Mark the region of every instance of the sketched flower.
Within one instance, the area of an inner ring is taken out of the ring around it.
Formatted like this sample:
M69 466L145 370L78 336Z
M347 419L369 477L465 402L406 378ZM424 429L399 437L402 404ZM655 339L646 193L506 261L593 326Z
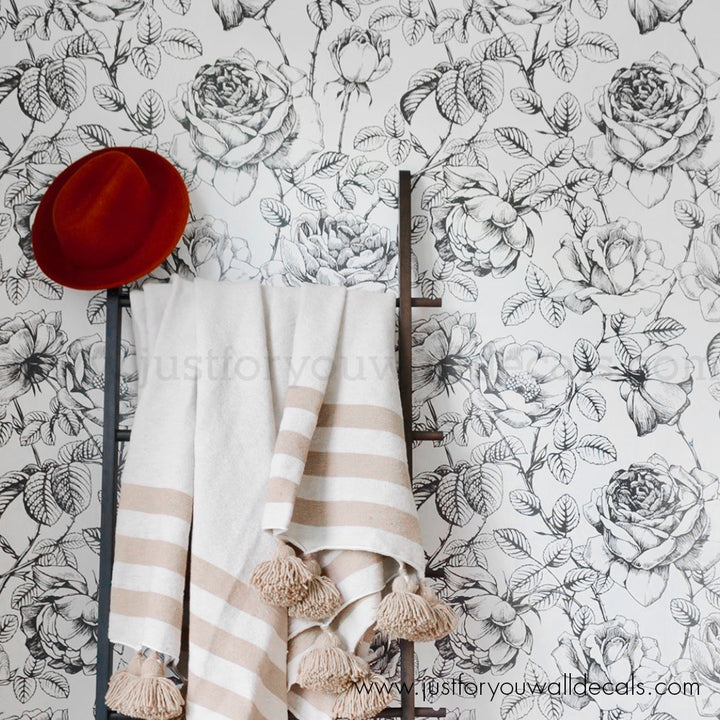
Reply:
M616 471L607 486L593 490L591 500L584 508L587 519L601 535L588 540L584 550L584 560L595 570L606 573L617 583L625 587L629 594L644 606L654 603L666 589L670 564L688 570L702 570L713 566L720 558L720 503L717 477L695 468L689 472L676 465L671 465L660 455L652 455L646 463L634 463L626 470Z
M33 577L38 593L32 603L22 608L22 630L26 637L26 645L33 658L40 659L47 658L50 666L72 674L81 670L86 674L94 674L96 665L98 608L96 599L90 596L84 577L77 570L67 566L37 566L33 566Z
M621 218L616 221L589 229L581 240L567 234L561 241L561 248L553 255L564 278L556 287L553 294L562 298L567 307L576 312L584 313L596 304L605 315L620 313L631 316L654 311L661 300L661 294L656 290L671 276L671 271L663 266L665 257L659 242L645 239L639 224Z
M170 104L171 111L187 132L175 135L170 148L170 155L181 168L213 186L222 197L234 206L249 197L255 186L260 162L270 169L296 168L322 147L322 128L317 103L306 93L304 73L285 64L276 68L264 61L257 61L248 51L240 50L231 58L221 58L211 65L202 66L192 82L180 85L177 96Z
M388 228L371 223L359 216L346 212L333 216L324 213L319 216L307 213L302 214L293 222L290 239L284 236L279 240L280 260L271 261L263 267L263 275L272 282L293 286L308 282L330 285L342 285L370 290L385 290L396 284L398 258L396 242L391 238Z
M641 33L646 33L656 29L660 22L671 22L677 20L683 11L691 4L692 0L629 0L629 8L637 23Z
M120 20L128 19L134 17L144 5L144 0L71 0L72 4L76 6L78 10L92 19L99 22L119 19Z
M692 374L695 368L685 348L680 344L671 345L658 342L650 345L628 361L621 373L613 378L621 381L620 390L621 396L625 400L628 413L635 424L638 436L642 436L654 430L658 424L674 424L690 403L689 395L693 385Z
M692 244L693 260L682 263L677 267L675 271L680 287L688 298L699 302L702 315L705 320L712 321L720 321L720 217L716 217L710 224L704 240L698 238L694 239Z
M720 716L720 614L714 612L700 622L698 637L690 637L689 644L689 658L683 658L673 663L671 670L679 683L694 683L698 689L694 696L698 713L704 717L715 717Z
M15 715L7 718L7 720L69 720L67 709L55 709L49 708L45 710L36 709L32 710L26 710L20 715Z
M372 639L369 644L369 651L366 658L370 665L373 672L382 675L387 680L391 681L400 679L400 646L398 640L390 638L382 632L377 631L373 635Z
M495 178L482 167L446 167L444 174L450 193L444 203L431 211L437 250L442 258L449 261L457 261L461 269L483 276L492 273L493 277L503 278L515 269L521 252L531 256L534 244L533 234L510 201L501 195Z
M473 367L472 378L476 389L472 394L473 405L490 413L503 422L515 428L547 425L553 420L569 396L573 385L572 373L564 363L560 354L538 342L518 343L512 335L488 342L482 349L479 360Z
M340 35L330 44L329 51L332 63L342 82L350 86L367 91L367 83L374 81L384 76L390 69L392 64L389 48L389 40L384 40L379 32L352 26L342 31Z
M515 667L520 651L529 654L532 648L533 637L529 628L511 597L501 596L496 581L490 573L479 567L453 567L446 570L448 584L454 591L447 600L458 608L461 619L457 630L448 636L448 641L457 659L458 666L480 674L489 670L496 674L501 674Z
M212 0L213 7L215 11L221 19L224 30L228 30L238 26L245 18L255 18L268 8L275 0Z
M480 339L475 332L475 318L473 314L448 313L444 312L431 316L428 320L413 321L412 338L412 391L414 404L420 404L444 392L461 379L470 366Z
M657 641L653 638L641 635L637 622L617 616L602 623L590 624L583 630L578 638L568 633L560 635L558 647L553 650L552 654L561 673L566 673L575 680L584 680L588 683L598 683L600 687L608 683L619 690L613 693L584 694L570 699L570 704L575 700L581 706L588 705L591 699L604 711L634 712L638 707L645 708L653 702L652 696L622 691L622 686L633 679L636 685L641 683L647 687L653 686L667 671L667 667L660 663L660 651Z
M648 208L661 201L668 193L675 164L686 170L715 166L720 159L720 140L713 132L714 107L710 104L717 98L719 86L716 78L700 68L692 70L681 64L674 64L663 54L655 53L648 62L637 63L617 71L608 85L596 89L592 100L586 107L589 118L604 133L591 139L587 147L587 159L597 170L612 175L615 180L628 188L638 201Z
M53 313L27 311L20 313L13 318L0 319L0 404L7 403L34 388L51 374L66 340L66 334L60 329L61 317L59 313Z
M563 7L563 0L482 0L477 4L486 6L504 19L518 25L536 22L541 23L549 22L557 16Z
M57 377L62 386L58 393L58 400L63 407L80 413L96 424L102 425L103 419L105 377L105 343L99 334L77 338L67 346L66 352L57 365ZM126 342L121 342L119 365L120 372L119 383L119 408L121 417L126 418L132 415L136 403L137 387L137 366L134 348Z

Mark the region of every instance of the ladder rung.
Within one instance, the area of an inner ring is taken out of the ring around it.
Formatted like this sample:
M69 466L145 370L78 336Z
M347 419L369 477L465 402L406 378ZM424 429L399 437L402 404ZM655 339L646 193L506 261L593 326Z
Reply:
M442 298L435 298L413 297L411 300L411 307L442 307ZM396 301L396 306L399 306L399 297Z
M131 430L126 428L118 428L115 434L115 438L116 442L126 442L130 440Z
M440 431L413 431L411 437L413 441L442 441L444 437L444 433Z
M417 718L424 718L445 717L447 713L447 708L442 708L436 709L429 707L416 707L413 715ZM402 707L394 707L390 708L387 708L375 717L388 718L401 717L402 711Z

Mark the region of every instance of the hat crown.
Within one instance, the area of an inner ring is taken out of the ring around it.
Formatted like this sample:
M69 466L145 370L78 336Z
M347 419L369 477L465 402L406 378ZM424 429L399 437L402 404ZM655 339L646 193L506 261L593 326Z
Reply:
M90 159L77 170L58 193L52 212L54 224L60 246L72 261L83 267L104 267L119 263L142 245L150 220L152 189L142 169L131 157L121 151L109 150Z

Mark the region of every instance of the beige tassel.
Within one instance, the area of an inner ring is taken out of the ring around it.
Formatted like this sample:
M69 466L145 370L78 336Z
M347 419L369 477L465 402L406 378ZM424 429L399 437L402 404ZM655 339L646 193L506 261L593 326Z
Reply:
M300 603L306 596L308 592L308 585L314 577L303 561L295 555L294 550L284 542L279 541L273 558L258 564L253 571L250 578L250 583L258 592L266 603L282 607L288 607Z
M390 704L393 699L393 694L390 686L384 677L372 673L370 676L361 680L338 695L332 708L332 717L337 720L341 718L348 720L362 720L375 717Z
M289 607L288 613L291 617L303 619L312 619L316 620L333 617L338 611L342 605L342 597L338 588L331 579L323 575L320 565L315 559L304 560L306 566L313 576L308 584L306 597L298 603Z
M337 635L325 629L317 639L313 648L303 655L298 666L297 682L304 688L335 694L340 693L357 681L370 676L370 669L367 663L360 658L343 650L340 646L340 640Z
M452 633L457 628L458 618L454 610L446 603L438 598L434 592L425 582L421 582L419 590L420 595L428 604L431 610L432 621L425 628L418 628L414 641L419 642L432 641L440 639Z
M164 674L164 665L157 653L153 652L143 663L141 676L136 682L135 692L128 700L128 705L121 711L126 715L144 720L171 720L180 716L183 711L184 700L178 686Z
M110 709L127 715L128 701L133 700L139 678L141 671L144 658L141 652L137 650L126 667L116 672L111 676L105 698L106 706Z
M429 628L432 628L436 620L431 607L427 600L415 592L418 588L417 581L412 581L409 577L400 575L393 581L392 591L383 598L377 612L377 628L392 638L421 641L427 634Z

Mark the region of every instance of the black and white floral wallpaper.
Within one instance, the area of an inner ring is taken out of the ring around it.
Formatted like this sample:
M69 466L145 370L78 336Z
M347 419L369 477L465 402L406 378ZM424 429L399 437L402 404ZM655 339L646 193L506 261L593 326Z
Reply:
M720 716L720 462L720 54L715 37L720 15L716 0L212 0L0 0L0 719L78 720L91 718L97 623L98 488L103 374L103 295L63 290L38 271L29 244L33 214L47 184L68 164L95 148L130 144L160 151L177 165L191 189L192 216L178 250L155 273L286 284L333 283L392 291L396 289L397 170L413 171L413 236L418 290L444 299L442 310L418 310L413 331L415 423L445 432L445 442L417 448L414 487L425 533L428 577L462 617L458 631L438 644L419 647L419 701L448 705L452 718L666 720ZM534 684L581 676L616 686L613 693L533 692ZM137 377L130 337L123 348L122 411L132 415ZM397 647L377 638L374 663L391 677L396 669Z

